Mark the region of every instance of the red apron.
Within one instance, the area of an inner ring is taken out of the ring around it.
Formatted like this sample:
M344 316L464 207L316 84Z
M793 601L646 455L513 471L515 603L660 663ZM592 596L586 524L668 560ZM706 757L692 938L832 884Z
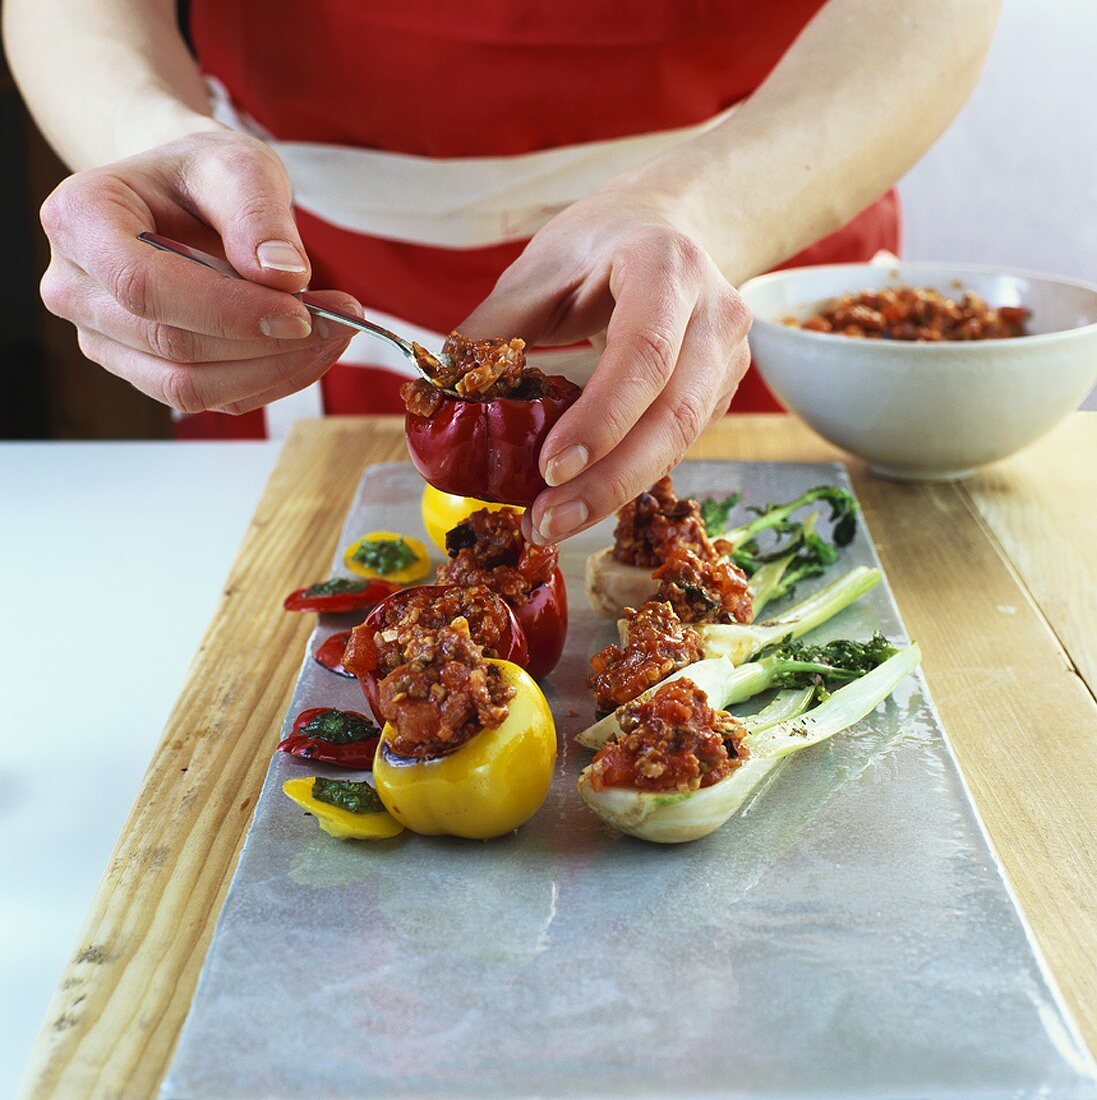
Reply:
M791 0L764 5L748 0L690 3L683 0L550 0L384 0L316 0L305 6L285 0L192 0L189 32L201 66L253 132L286 144L301 233L314 268L313 286L345 289L360 299L368 315L387 315L419 328L445 334L487 296L499 275L521 253L525 239L484 240L484 231L469 231L475 244L433 243L430 228L389 231L374 218L360 224L329 193L314 198L295 176L298 163L324 181L323 164L356 150L399 154L400 170L420 172L454 159L484 158L484 166L512 165L521 176L527 155L705 124L758 87L823 1ZM405 376L399 368L360 358L356 365L336 364L322 382L323 411L336 414L403 411L396 392ZM897 197L891 192L839 230L783 265L867 260L879 249L899 250ZM178 435L186 437L260 437L266 432L263 410L242 417L202 414L180 420ZM752 368L732 404L735 411L766 411L780 408ZM352 190L379 186L366 160Z

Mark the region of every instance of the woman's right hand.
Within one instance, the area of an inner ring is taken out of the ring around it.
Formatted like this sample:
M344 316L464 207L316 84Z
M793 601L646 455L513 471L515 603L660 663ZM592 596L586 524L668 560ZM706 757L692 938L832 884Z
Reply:
M40 215L53 253L40 289L48 309L76 326L82 353L155 399L185 414L211 410L239 415L304 388L322 376L344 350L351 335L340 327L315 320L293 294L309 285L310 266L294 222L289 183L282 163L267 145L248 136L221 130L197 133L105 167L80 172L66 179L47 199ZM247 281L228 279L136 240L142 231L156 231L226 258ZM362 316L361 306L345 292L325 291L314 295L324 304Z

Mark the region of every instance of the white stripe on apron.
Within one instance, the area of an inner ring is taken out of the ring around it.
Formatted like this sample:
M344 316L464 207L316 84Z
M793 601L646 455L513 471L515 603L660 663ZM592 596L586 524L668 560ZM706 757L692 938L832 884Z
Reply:
M283 160L293 186L297 205L339 227L372 236L420 244L457 248L483 247L530 237L565 207L596 190L613 177L690 138L717 126L729 116L734 106L701 123L688 127L555 148L517 155L461 158L431 158L346 146L280 141L234 106L222 84L208 77L213 115L221 124L266 140Z
M507 156L464 158L429 158L344 146L279 141L233 104L223 84L207 76L213 116L224 125L267 141L285 163L294 191L294 204L329 223L353 232L424 245L457 248L484 247L529 237L575 200L588 195L616 175L725 121L734 107L694 126ZM534 349L529 358L547 373L562 374L581 385L589 379L604 341L595 339L591 348ZM319 383L266 407L268 436L280 439L298 418L323 415ZM414 373L403 356L382 342L359 334L340 362L347 365L377 365L410 377ZM430 349L440 349L444 334L431 332L399 318L369 310L370 319Z

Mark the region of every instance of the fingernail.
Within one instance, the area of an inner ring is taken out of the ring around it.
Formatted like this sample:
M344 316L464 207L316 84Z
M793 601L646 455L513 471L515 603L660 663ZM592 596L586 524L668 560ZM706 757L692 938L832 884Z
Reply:
M308 337L312 330L308 321L296 315L275 315L262 318L259 324L260 330L265 336L276 339L296 340Z
M589 515L589 508L583 500L572 500L546 510L537 526L536 533L547 542L558 541L584 523Z
M583 444L576 444L568 447L548 461L546 465L545 480L550 487L555 487L563 484L573 479L586 468L589 460L589 451Z
M288 241L280 240L270 240L261 243L257 246L256 253L260 267L270 270L293 273L305 273L307 269L297 248Z
M313 322L313 330L321 340L332 340L343 339L354 334L354 331L347 326L336 321L330 321L321 316L316 316ZM354 301L348 301L338 307L341 312L356 318L363 318L364 314L360 305Z

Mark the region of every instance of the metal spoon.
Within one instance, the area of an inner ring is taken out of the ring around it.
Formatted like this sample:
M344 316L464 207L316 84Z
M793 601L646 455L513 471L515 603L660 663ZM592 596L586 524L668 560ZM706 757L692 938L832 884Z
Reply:
M408 359L423 378L442 392L454 397L461 397L456 391L438 385L425 368L419 354L411 343L400 336L374 323L316 303L307 291L295 295L312 314L346 327L369 334L388 343L399 351ZM138 239L160 250L171 253L210 269L223 276L243 280L242 276L226 261L197 249L156 233L144 232L138 235ZM438 359L446 363L445 357L439 354Z

